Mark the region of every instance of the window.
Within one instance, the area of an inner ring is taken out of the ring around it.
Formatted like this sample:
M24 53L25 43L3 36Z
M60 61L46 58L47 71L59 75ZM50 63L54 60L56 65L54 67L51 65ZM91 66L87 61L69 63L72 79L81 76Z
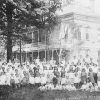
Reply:
M79 30L78 35L78 40L81 40L81 32Z
M86 38L87 42L89 39L89 35L90 34L86 33Z

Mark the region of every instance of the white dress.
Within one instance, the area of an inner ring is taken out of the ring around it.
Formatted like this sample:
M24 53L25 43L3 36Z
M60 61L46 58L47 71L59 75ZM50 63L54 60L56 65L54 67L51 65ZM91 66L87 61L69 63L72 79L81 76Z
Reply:
M82 90L86 90L87 89L87 85L85 84L83 84L81 88Z
M62 78L61 80L61 84L66 84L66 78Z
M14 78L16 84L20 83L19 77L15 76L15 80Z
M6 73L6 85L10 85L10 73L8 73L10 72Z
M0 75L0 85L6 85L6 75L2 75L1 77Z
M92 66L93 72L96 73L98 72L98 67L96 67Z
M84 60L88 63L90 63L90 57L88 57Z
M75 77L74 78L74 83L80 83L81 79L77 76Z
M41 84L46 84L47 83L47 79L44 75L44 78L42 75L41 80Z
M69 73L69 78L70 84L73 84L74 82L74 77L75 77L74 73Z
M32 84L36 83L35 82L34 76L33 78L30 74L29 81L29 83Z
M34 83L42 83L40 81L40 77L35 77L34 79Z

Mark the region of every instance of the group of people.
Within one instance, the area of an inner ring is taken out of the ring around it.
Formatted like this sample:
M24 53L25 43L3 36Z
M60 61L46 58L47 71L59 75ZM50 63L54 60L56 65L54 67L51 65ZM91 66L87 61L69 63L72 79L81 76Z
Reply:
M42 61L41 61L38 59L36 59L32 62L31 63L27 62L21 64L15 61L11 62L10 60L8 63L4 62L0 62L0 85L13 85L18 86L26 84L31 84L35 86L38 86L40 90L53 89L61 89L74 90L78 89L87 90L99 90L100 86L100 68L96 62L95 62L93 58L92 58L88 55L87 54L85 58L84 59L81 55L79 58L75 56L70 60L66 62L67 61L62 60L58 66L56 63L56 61L52 60L48 62Z

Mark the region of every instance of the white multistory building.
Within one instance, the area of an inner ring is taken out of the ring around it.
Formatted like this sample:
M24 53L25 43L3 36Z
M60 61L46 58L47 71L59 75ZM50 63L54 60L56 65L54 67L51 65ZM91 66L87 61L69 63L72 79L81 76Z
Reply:
M31 43L24 45L23 50L26 55L24 58L27 57L31 58L31 60L37 57L38 56L41 58L49 58L47 57L50 53L49 59L53 58L55 59L57 58L58 60L60 56L58 55L62 52L59 51L65 50L69 52L67 53L70 60L73 55L79 56L80 55L84 56L88 54L89 55L95 59L96 61L98 60L99 62L100 58L100 22L100 18L95 11L96 3L95 5L96 0L62 0L62 11L61 9L56 12L57 15L59 20L58 25L54 27L54 31L53 29L52 31L49 38L49 43L46 43L45 40L46 35L43 35L44 42L41 42L39 38L38 37L41 32L41 30L37 37L36 35L37 40L39 40L39 43ZM32 38L34 34L33 32L30 36Z
M70 4L69 2L68 4L67 0L62 0L64 1L62 5L62 11L57 11L57 13L60 19L59 21L59 25L55 28L54 32L52 32L50 40L52 45L53 44L54 44L56 48L58 44L59 46L60 44L60 48L65 48L70 51L71 56L76 55L76 56L83 55L81 56L86 56L87 54L94 58L97 61L99 61L100 57L100 18L95 12L95 0L71 0Z

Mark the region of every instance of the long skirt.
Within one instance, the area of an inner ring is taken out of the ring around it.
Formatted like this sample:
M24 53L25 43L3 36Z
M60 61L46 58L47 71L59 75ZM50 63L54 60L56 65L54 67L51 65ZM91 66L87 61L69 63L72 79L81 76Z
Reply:
M29 78L25 77L23 78L21 83L24 85L29 83Z
M57 85L58 81L56 77L53 77L53 83L54 87Z
M6 85L6 76L4 75L3 74L0 78L0 85Z
M97 78L97 73L94 74L94 79L95 83L97 83L98 77Z
M63 85L66 84L66 78L62 78L61 81L62 86Z
M43 77L41 77L41 84L44 85L47 83L47 78Z
M29 82L30 84L34 84L35 83L34 78L35 77L29 77Z
M81 83L85 83L87 79L87 77L85 76L81 76Z

